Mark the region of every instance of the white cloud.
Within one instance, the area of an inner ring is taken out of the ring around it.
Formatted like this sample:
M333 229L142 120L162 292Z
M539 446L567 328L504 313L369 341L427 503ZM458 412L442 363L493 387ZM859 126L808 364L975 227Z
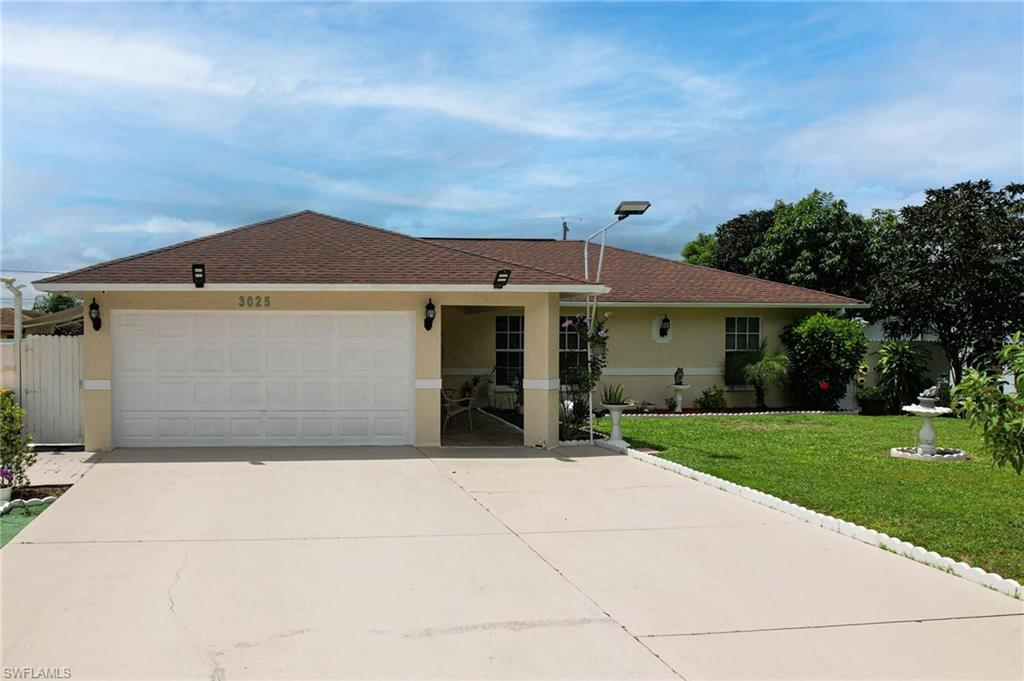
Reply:
M119 234L148 234L161 235L166 234L196 236L205 236L219 231L223 228L210 221L196 220L190 220L158 215L142 221L96 226L92 231L96 233Z
M229 78L218 72L213 62L207 57L143 36L121 35L114 31L86 30L73 28L8 22L4 29L4 66L119 82L133 85L206 91L210 93L237 95L245 92L253 85L245 79Z

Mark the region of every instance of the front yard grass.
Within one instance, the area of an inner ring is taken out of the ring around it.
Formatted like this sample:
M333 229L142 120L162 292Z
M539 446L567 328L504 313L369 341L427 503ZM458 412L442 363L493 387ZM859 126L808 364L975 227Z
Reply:
M1009 468L996 468L981 450L981 437L961 420L936 419L937 445L965 449L972 459L964 462L922 462L888 457L890 447L915 445L920 419L900 416L873 417L837 414L660 418L623 418L623 436L635 447L656 448L664 458L773 495L808 508L867 527L1024 583L1024 479ZM606 433L610 423L605 419L599 425Z
M17 534L49 506L51 504L47 503L35 506L15 508L10 510L0 518L0 549L14 538Z

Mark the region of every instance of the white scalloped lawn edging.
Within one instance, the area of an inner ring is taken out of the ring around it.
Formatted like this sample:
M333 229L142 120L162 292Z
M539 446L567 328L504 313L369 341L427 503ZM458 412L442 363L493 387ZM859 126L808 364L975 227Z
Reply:
M690 478L781 512L803 521L887 550L904 557L933 567L1017 599L1024 600L1024 587L1016 581L949 558L897 538L831 516L825 515L748 487L742 486L651 454L645 453L627 446L617 446L611 442L603 441L594 444L626 454L631 457Z
M33 507L53 502L58 498L55 495L42 498L35 498L24 500L20 499L16 499L4 502L0 506L0 516L5 515L10 509L25 507Z

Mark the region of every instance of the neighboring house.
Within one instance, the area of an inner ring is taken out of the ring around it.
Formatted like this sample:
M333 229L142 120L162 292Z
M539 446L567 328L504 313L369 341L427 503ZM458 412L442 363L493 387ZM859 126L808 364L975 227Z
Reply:
M14 308L5 307L0 309L0 339L13 339L14 335ZM21 316L23 325L32 320L44 314L44 313L33 310L22 310Z
M493 370L499 385L522 373L524 394L524 443L554 447L558 437L559 364L579 359L582 343L561 327L562 316L581 312L585 294L602 294L602 311L611 311L608 380L625 383L632 398L663 402L676 367L685 365L695 398L704 387L721 381L726 352L755 347L764 338L774 348L783 325L815 309L863 307L861 301L610 248L605 255L603 283L584 280L582 242L535 240L422 239L305 211L34 282L39 291L68 292L98 306L101 329L85 324L85 444L90 451L117 446L407 444L440 444L441 388ZM672 327L664 338L656 330L666 315ZM512 271L506 286L496 276L504 270ZM744 391L735 398L747 404L752 397Z

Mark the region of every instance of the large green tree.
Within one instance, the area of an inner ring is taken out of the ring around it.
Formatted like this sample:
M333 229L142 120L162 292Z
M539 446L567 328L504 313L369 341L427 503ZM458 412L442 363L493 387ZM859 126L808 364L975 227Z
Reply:
M746 260L753 250L762 244L764 236L772 226L774 218L774 209L767 210L753 210L726 221L717 227L714 235L716 242L714 252L713 267L742 274L751 274L751 269Z
M53 313L74 307L82 303L80 300L62 293L47 293L36 296L33 305L33 309L40 312L49 313Z
M856 298L866 298L875 271L870 245L873 240L874 222L848 210L845 202L836 198L830 193L814 190L811 194L791 205L780 201L775 204L773 225L745 260L753 276Z
M682 260L687 263L715 267L715 255L717 240L713 234L708 234L701 232L696 238L685 245L682 251Z
M930 332L936 335L958 382L964 368L988 361L1011 333L1024 327L1024 184L1012 184L995 191L988 180L960 183L951 187L927 190L923 205L903 207L896 219L880 223L876 251L880 269L870 296L873 317L882 320L888 336L913 337Z

